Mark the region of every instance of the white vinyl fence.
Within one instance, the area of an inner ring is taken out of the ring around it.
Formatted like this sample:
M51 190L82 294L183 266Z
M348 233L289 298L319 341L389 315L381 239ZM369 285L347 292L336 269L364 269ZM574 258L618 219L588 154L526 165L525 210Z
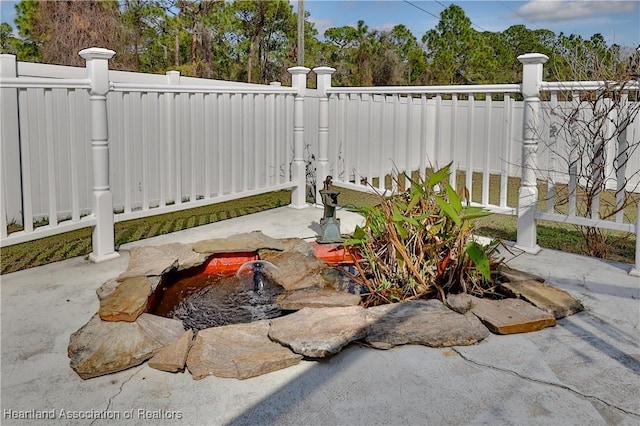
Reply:
M181 77L176 71L163 76L108 71L105 49L87 49L103 57L88 59L87 68L62 67L49 65L17 63L12 55L2 55L1 81L2 99L2 247L80 228L99 225L96 211L107 202L112 222L175 211L282 189L296 188L294 206L304 203L304 174L297 180L296 168L305 167L301 156L295 157L294 139L302 137L303 123L294 123L295 97L302 99L304 88L233 83ZM102 257L114 254L112 230L110 236L103 236ZM305 83L308 69L298 67L290 69L297 84ZM21 229L16 232L7 231L13 226ZM298 73L306 78L296 80Z
M331 87L332 67L315 67L318 85L316 90L306 89L307 67L293 67L291 88L188 78L174 72L158 75L109 71L107 64L112 51L88 49L80 53L87 59L87 68L67 67L16 62L12 55L0 55L2 183L2 247L86 226L95 226L92 259L99 261L116 255L113 246L113 222L189 208L275 190L293 188L292 207L305 207L305 177L321 182L331 174L336 185L359 190L390 190L388 176L394 172L419 173L453 163L452 186L465 187L488 209L518 216L518 246L530 252L537 252L535 219L545 219L637 233L640 225L619 214L612 220L581 216L575 207L580 180L568 160L577 144L571 129L562 126L562 112L574 108L582 93L596 92L604 82L543 83L542 67L547 57L537 54L522 55L523 84L496 85L399 87ZM636 116L617 143L607 145L607 152L600 156L608 188L618 191L617 202L622 202L625 193L637 193L640 186L640 150L624 148L640 145L640 117ZM555 197L557 184L575 190L567 213L558 213ZM508 201L508 177L522 178L517 203ZM638 105L638 82L625 88L625 103ZM539 182L547 183L547 210L537 209ZM640 247L638 243L634 272L640 268Z
M331 87L332 68L317 67L318 90L307 97L307 113L318 109L317 121L311 122L306 128L318 127L317 137L307 139L309 152L316 153L316 181L321 182L330 174L336 185L359 190L391 191L388 175L395 173L424 173L428 167L438 168L452 162L451 185L457 188L464 187L480 200L479 204L495 212L518 215L518 247L530 252L539 252L535 219L540 219L635 233L640 229L640 204L636 206L635 218L626 217L621 209L614 217L603 219L599 196L595 197L589 218L577 209L580 184L593 183L588 162L579 162L572 158L577 151L586 156L589 150L575 147L589 142L576 126L568 126L571 111L581 111L583 122L589 122L588 107L595 104L579 100L605 88L606 82L547 83L542 81L542 67L547 58L539 53L519 56L524 68L523 84L459 86L392 87ZM607 141L605 151L597 158L603 171L603 188L616 191L615 207L622 206L626 196L640 194L640 114L628 114L632 119L618 137ZM618 109L611 108L605 120L613 136L624 112L639 111L639 88L638 81L626 85ZM521 181L516 203L508 203L508 177L520 177ZM560 205L557 195L558 185L568 186L568 209ZM546 211L538 210L539 183L546 184ZM640 274L640 241L636 237L636 264L632 272ZM559 101L557 97L568 93L572 99ZM464 182L457 182L457 175L464 176ZM499 185L491 184L492 179L499 181ZM482 177L479 183L473 175ZM317 185L316 200L320 198Z
M331 87L328 91L328 172L340 185L362 190L370 189L370 183L375 182L375 189L382 191L386 190L384 177L394 172L424 171L426 167L439 168L451 162L455 170L465 173L466 182L459 182L458 187L466 185L468 189L482 192L482 204L503 212L515 212L516 205L506 205L506 194L502 191L494 198L499 201L494 206L489 202L486 178L492 175L499 176L505 185L507 177L521 177L522 171L523 119L524 101L513 99L520 94L520 85L471 85L467 86L383 87ZM537 178L567 185L571 181L568 160L571 150L570 133L556 130L561 126L559 109L567 114L577 108L573 102L558 102L556 89L547 100L540 101L539 142L537 152ZM616 175L614 165L620 156L614 144L607 144L611 151L603 159L607 171L606 188L617 191L622 183L629 192L640 192L640 149L629 149L626 166ZM319 98L316 91L309 91L306 98L307 132L318 127ZM640 116L636 115L627 128L626 141L640 141ZM316 153L318 149L318 135L311 134L307 138L307 153ZM481 190L474 187L470 172L481 173L484 180ZM584 90L585 83L576 83L576 90ZM555 137L551 136L551 125L556 127ZM634 100L635 108L640 108Z

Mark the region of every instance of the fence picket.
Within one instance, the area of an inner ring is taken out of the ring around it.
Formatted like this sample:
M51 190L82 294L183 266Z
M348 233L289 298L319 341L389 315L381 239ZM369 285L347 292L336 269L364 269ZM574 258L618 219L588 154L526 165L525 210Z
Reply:
M484 107L485 111L485 134L483 147L484 151L483 171L482 182L482 199L481 203L484 205L489 205L489 191L490 177L491 141L492 105L492 97L490 93L486 93L485 96L485 103Z
M465 180L466 189L468 190L470 201L473 197L473 171L474 169L473 164L474 160L475 126L475 95L472 93L468 93L468 108L467 115L468 119L467 126L467 139L466 143L467 153Z
M503 99L503 106L502 147L501 151L502 157L500 161L501 166L500 171L500 197L499 206L506 209L508 200L508 165L510 160L511 134L511 115L512 111L511 106L511 98L509 94L504 94Z

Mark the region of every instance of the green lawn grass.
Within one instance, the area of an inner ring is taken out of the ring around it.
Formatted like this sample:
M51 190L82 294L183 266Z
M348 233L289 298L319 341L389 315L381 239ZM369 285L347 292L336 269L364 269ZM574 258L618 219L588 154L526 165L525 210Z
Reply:
M115 241L116 247L129 242L178 231L227 219L287 205L290 201L290 191L279 191L182 211L115 223ZM92 227L83 229L6 247L0 249L1 267L1 273L5 274L74 257L86 255L91 252L91 239Z
M286 205L290 203L290 191L279 191L177 212L122 222L115 223L115 241L117 247L125 243L177 231ZM87 255L91 250L91 228L87 228L7 247L0 249L1 273L5 274L74 257ZM538 242L540 246L575 253L583 253L583 241L576 227L571 225L542 221L538 221ZM516 240L516 217L496 214L476 220L477 234L508 240ZM634 264L635 252L635 235L617 232L609 232L609 243L611 251L607 259ZM340 188L339 204L344 208L355 210L372 205L380 201L378 195ZM508 192L508 205L515 206L517 202L518 179L509 179ZM490 203L497 204L499 177L493 175L490 180ZM481 175L474 175L473 192L472 197L473 201L481 201ZM458 174L458 184L464 184L464 174ZM546 194L544 185L540 185L541 194ZM546 204L543 199L539 208L544 208ZM635 211L631 208L627 214L634 215Z

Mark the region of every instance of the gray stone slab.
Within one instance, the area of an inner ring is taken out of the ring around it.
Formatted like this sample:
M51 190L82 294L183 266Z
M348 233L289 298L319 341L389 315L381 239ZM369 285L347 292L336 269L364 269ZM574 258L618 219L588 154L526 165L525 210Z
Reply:
M545 278L532 273L509 267L508 265L504 264L499 267L499 272L509 281L514 282L530 280L534 280L540 282L545 282Z
M584 309L581 303L567 292L556 287L539 282L535 280L523 280L514 282L504 283L500 285L543 311L552 315L557 319L563 318L581 311Z
M475 344L489 336L489 330L472 314L462 315L447 308L438 300L423 301L419 300L402 303L372 307L367 309L367 319L369 323L369 333L365 339L367 343L376 348L383 349L389 349L394 346L408 344L418 344L433 347L440 347Z
M514 299L494 300L479 298L471 296L472 300L472 307L471 311L488 327L491 332L498 334L502 334L525 333L540 330L547 327L551 327L557 325L554 316L539 309L527 302L520 299Z
M71 368L83 379L91 378L106 374L124 370L140 364L152 357L155 351L177 339L185 331L180 321L143 313L135 322L114 322L102 321L97 314L86 324L77 331L71 335L68 350Z
M352 306L348 307L320 308L304 308L292 314L271 320L271 327L269 331L269 338L290 348L295 352L308 357L319 358L338 353L342 348L352 341L364 338L368 332L368 326L365 315L365 309L359 306Z
M293 353L288 349L270 340L268 336L269 324L267 320L245 324L238 324L212 328L199 331L187 358L187 366L194 379L198 380L210 375L228 378L246 379L275 371L298 364L303 356Z
M128 278L123 281L110 293L105 297L100 300L100 306L98 314L102 320L109 321L123 321L134 322L143 312L147 306L149 296L152 290L151 282L144 276L140 277Z
M118 280L123 281L124 279L141 276L159 276L173 269L177 269L179 265L179 260L181 253L184 257L184 252L192 252L188 246L178 243L172 243L166 245L156 246L134 247L130 250L130 254L129 263L127 269L118 276Z
M276 302L278 306L281 310L299 310L306 307L315 308L331 307L350 306L354 306L359 304L361 300L360 296L341 291L330 289L323 289L313 288L299 290L279 296Z
M152 358L148 361L148 365L152 368L163 371L170 372L176 372L183 371L186 363L187 356L192 345L193 336L193 332L190 328L182 334L177 340L159 349Z
M259 231L244 233L234 235L227 238L221 238L202 240L194 243L192 247L195 252L208 254L221 253L256 252L262 249L283 250L284 246L280 241L266 235Z
M276 282L286 290L298 290L303 288L316 287L324 287L326 283L323 273L323 269L327 268L327 264L311 255L307 255L297 251L283 251L261 250L260 255L261 259L268 261L275 265L277 269L271 271L271 275Z

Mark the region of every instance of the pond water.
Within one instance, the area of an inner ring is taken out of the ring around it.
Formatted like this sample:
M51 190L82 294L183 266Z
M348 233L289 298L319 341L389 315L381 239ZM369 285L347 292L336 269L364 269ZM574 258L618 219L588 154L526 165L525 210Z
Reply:
M279 317L287 313L279 309L276 303L277 298L285 290L273 280L270 273L275 266L265 261L258 260L246 262L238 269L237 273L213 274L204 267L164 275L163 280L149 300L148 313L181 320L185 327L195 331L207 328L248 322ZM328 266L323 274L328 286L338 290L360 295L362 288L348 277L357 274L353 266Z
M282 311L278 309L275 300L283 292L283 288L275 283L268 274L261 274L260 284L256 285L252 276L239 277L235 274L210 274L194 271L181 274L176 277L170 277L158 287L150 302L149 312L158 315L181 320L186 328L197 330L213 327L241 323L246 323L258 320L273 318L283 315Z

